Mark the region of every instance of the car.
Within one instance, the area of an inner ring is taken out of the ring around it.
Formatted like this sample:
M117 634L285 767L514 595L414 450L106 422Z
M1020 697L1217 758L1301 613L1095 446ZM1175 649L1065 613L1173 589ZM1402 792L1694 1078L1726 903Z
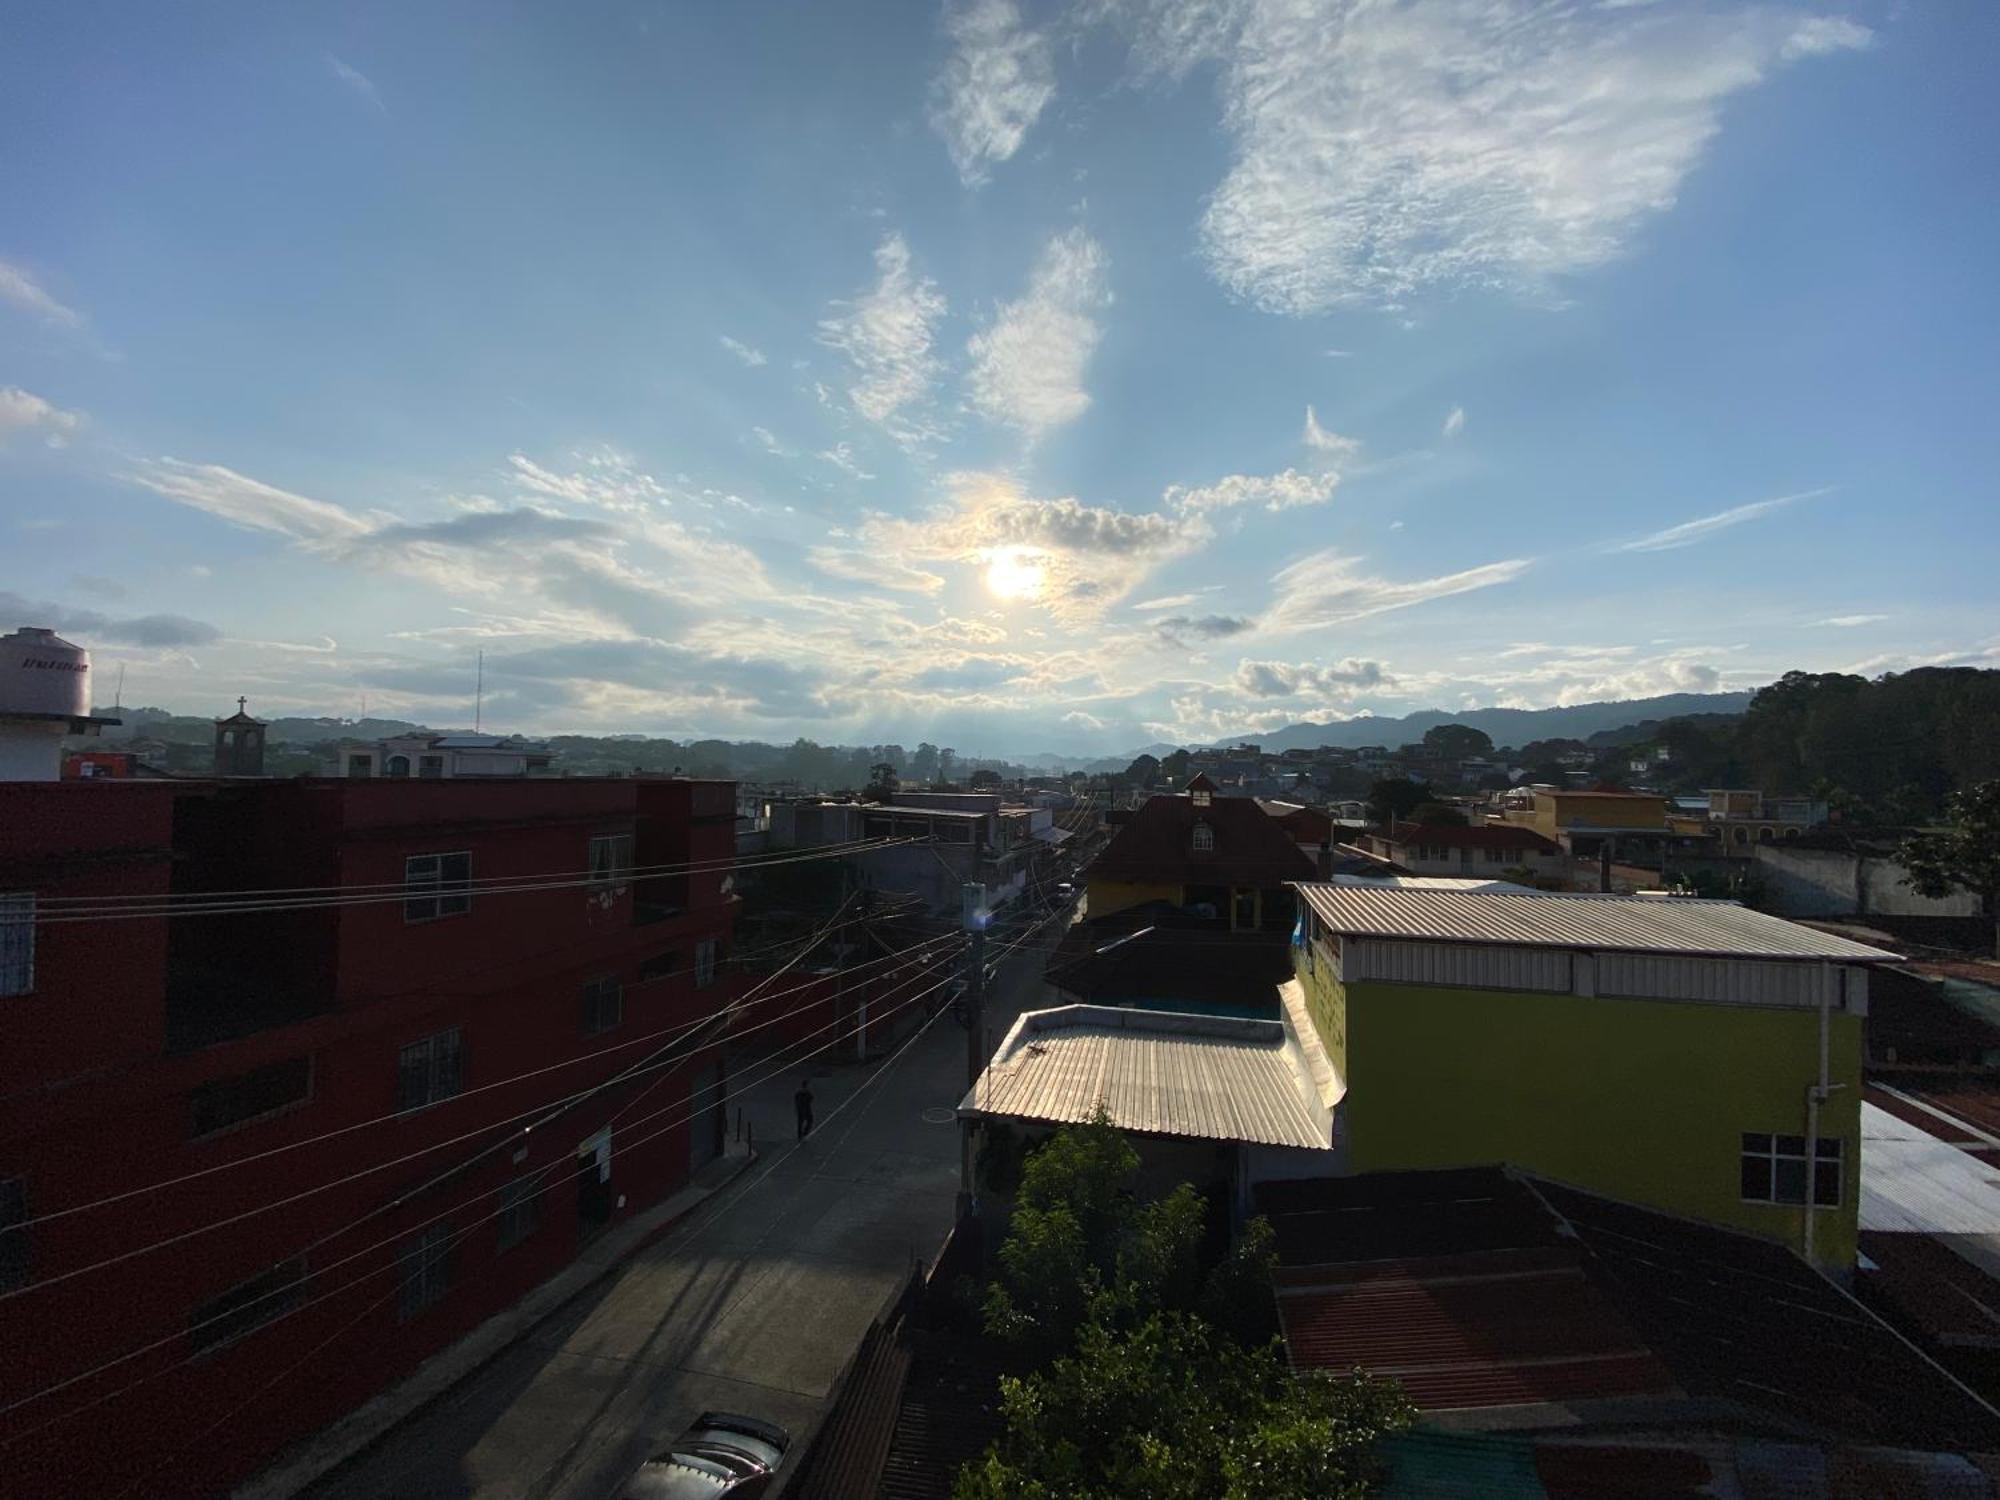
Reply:
M1056 885L1055 891L1058 898L1064 900L1072 898L1076 893L1076 888L1073 883L1065 881Z
M620 1500L750 1500L768 1494L791 1443L789 1432L778 1425L738 1414L711 1410L701 1414L670 1448L649 1459L618 1492Z

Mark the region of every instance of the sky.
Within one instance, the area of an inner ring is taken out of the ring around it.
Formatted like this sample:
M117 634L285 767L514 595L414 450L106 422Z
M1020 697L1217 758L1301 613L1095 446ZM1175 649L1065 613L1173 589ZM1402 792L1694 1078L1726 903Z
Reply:
M469 726L481 652L487 729L951 745L963 754L1110 753L1376 712L1559 704L1757 686L1790 669L1886 672L1934 662L2000 666L1999 420L2000 6L1689 4L1665 0L1147 0L675 4L66 4L17 12L0 69L0 623L54 626L124 678L123 701L199 713L382 715Z

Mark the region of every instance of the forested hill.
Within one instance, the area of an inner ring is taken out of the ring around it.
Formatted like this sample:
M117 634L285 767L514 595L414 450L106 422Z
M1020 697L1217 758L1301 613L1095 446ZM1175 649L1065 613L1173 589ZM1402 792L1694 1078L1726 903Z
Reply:
M1448 723L1463 724L1484 731L1497 746L1517 746L1548 739L1585 739L1604 731L1624 728L1648 720L1663 720L1695 714L1738 713L1748 708L1753 695L1748 692L1704 694L1676 694L1644 699L1585 704L1534 710L1489 708L1452 713L1439 710L1423 710L1399 717L1364 716L1322 724L1298 723L1279 730L1239 737L1272 752L1328 746L1347 748L1382 746L1391 749L1421 740L1426 730Z

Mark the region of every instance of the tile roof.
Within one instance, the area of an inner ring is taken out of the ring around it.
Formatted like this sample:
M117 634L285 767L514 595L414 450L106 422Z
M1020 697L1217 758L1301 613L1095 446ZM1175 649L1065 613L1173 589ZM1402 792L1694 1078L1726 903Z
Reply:
M1188 795L1155 795L1133 813L1086 872L1087 879L1275 887L1289 881L1310 879L1316 873L1312 859L1301 850L1281 823L1268 815L1251 799L1216 796L1208 807L1196 807ZM1214 831L1214 851L1197 854L1192 847L1195 824L1204 822Z
M958 1107L964 1117L1000 1116L1063 1124L1084 1123L1102 1103L1115 1126L1135 1132L1324 1150L1329 1137L1305 1101L1303 1067L1280 1022L1076 1005L1025 1013Z
M1299 890L1316 915L1337 933L1358 936L1743 958L1897 962L1899 956L1757 912L1730 902L1687 898L1503 893L1452 893L1300 883Z

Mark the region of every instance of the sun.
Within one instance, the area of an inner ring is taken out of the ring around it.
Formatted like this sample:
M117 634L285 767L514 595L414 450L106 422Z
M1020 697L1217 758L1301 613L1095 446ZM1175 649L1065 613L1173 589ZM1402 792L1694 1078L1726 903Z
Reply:
M984 581L987 588L995 597L1004 601L1019 601L1037 599L1042 593L1047 579L1041 553L1030 547L1012 546L992 549L988 553Z

